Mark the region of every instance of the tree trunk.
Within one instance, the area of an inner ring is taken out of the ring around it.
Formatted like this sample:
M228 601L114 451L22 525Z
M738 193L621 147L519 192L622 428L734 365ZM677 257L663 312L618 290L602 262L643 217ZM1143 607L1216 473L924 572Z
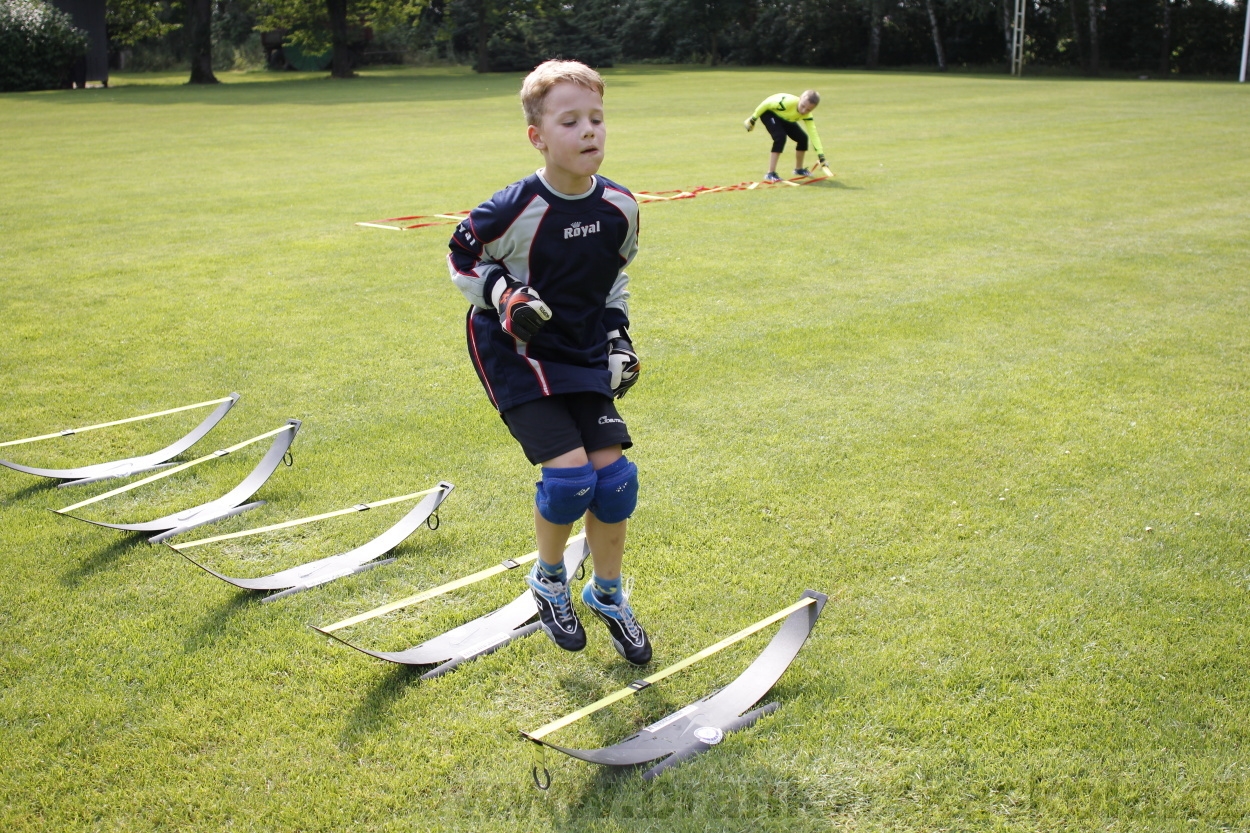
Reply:
M1068 5L1073 33L1077 48L1077 54L1079 65L1084 72L1088 72L1087 36L1078 19L1078 0L1069 0Z
M933 0L925 0L926 9L930 20L933 39L939 71L946 71L947 67L937 18L934 5Z
M1171 34L1171 14L1172 8L1169 0L1162 0L1163 11L1162 30L1162 39L1158 71L1161 76L1166 77L1170 76Z
M331 31L332 45L332 54L331 77L342 79L356 77L352 67L352 56L348 45L347 22L347 0L326 0Z
M1097 24L1098 8L1098 0L1088 0L1089 16L1088 24L1089 30L1089 62L1087 74L1092 75L1099 75L1099 57Z
M882 21L881 0L870 0L870 35L866 67L870 69L875 69L879 66L880 54Z
M1013 62L1013 19L1014 13L1013 0L1002 0L999 4L1004 41L1005 53L1007 60L1008 72L1012 72Z
M189 84L218 84L212 68L212 36L211 32L212 0L191 0L188 4L187 31L191 68Z
M709 32L710 41L709 64L712 66L718 66L720 63L720 57L718 47L718 36L716 31Z
M478 73L486 73L490 71L490 63L488 45L489 37L488 4L487 0L479 0L478 6L477 29L477 63L475 68Z

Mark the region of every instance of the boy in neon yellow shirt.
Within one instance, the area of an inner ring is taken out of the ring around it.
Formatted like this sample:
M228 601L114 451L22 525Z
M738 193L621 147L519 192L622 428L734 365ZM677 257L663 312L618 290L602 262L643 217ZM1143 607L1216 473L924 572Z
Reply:
M795 141L796 149L796 161L794 173L798 176L810 176L809 170L804 167L803 161L810 142L818 156L820 166L826 166L826 160L818 133L811 113L820 102L820 95L814 90L807 90L800 96L783 93L772 96L764 100L743 124L748 132L753 129L757 120L762 120L773 140L768 173L765 177L765 182L778 182L782 179L775 173L779 157L784 148L787 136Z

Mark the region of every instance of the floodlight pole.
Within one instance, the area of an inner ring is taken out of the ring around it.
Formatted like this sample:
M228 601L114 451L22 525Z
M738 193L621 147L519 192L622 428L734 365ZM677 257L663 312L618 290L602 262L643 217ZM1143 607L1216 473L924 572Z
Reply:
M1026 0L1015 0L1012 31L1011 75L1018 77L1022 76L1023 60L1023 44L1024 36Z
M1248 46L1250 46L1250 0L1247 0L1247 8L1246 21L1243 36L1243 46L1240 69L1239 82L1245 84L1247 72L1247 62Z

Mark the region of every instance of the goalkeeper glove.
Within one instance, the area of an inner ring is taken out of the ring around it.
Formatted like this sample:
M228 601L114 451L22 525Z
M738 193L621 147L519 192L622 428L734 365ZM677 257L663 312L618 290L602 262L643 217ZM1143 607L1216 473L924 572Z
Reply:
M640 361L624 328L609 332L609 345L608 360L611 377L610 384L614 398L622 398L628 390L636 383L640 370Z
M528 342L537 334L552 316L550 308L541 300L536 291L526 285L508 286L501 294L497 308L503 330L520 341Z
M755 125L756 121L755 117L751 117L744 121L745 130L749 132L752 131Z

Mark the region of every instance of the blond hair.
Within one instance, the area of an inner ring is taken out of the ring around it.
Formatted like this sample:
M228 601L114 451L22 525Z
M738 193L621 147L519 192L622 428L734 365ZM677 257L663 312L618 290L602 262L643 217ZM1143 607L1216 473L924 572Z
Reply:
M549 91L557 84L563 82L572 83L603 95L605 87L602 77L593 69L577 61L555 60L548 60L537 67L524 79L520 94L521 104L528 124L537 126L543 114L545 99Z
M808 103L814 107L820 103L820 95L816 90L805 90L800 97L800 100Z

